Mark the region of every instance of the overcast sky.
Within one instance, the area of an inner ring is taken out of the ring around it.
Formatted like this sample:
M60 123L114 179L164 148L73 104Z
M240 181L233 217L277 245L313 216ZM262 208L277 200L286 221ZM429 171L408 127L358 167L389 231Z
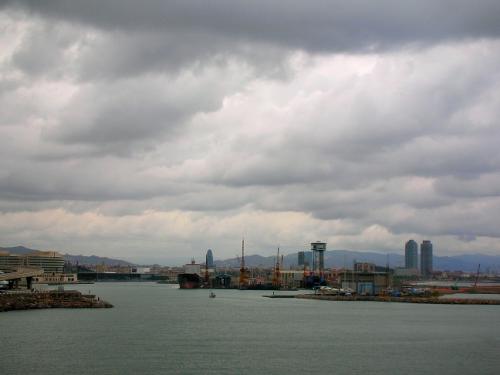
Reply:
M139 1L125 0L47 1L0 1L0 246L22 245L77 254L117 257L143 263L186 263L192 256L202 262L207 248L212 248L217 259L236 256L242 236L246 237L247 253L274 254L279 244L285 253L307 249L310 241L326 240L329 249L371 250L402 253L405 240L432 240L436 255L471 253L500 254L500 2L496 0L370 1L243 1L227 0Z

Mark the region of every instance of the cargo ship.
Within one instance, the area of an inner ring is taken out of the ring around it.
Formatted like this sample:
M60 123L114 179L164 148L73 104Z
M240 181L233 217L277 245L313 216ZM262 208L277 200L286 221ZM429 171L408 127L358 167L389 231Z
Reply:
M178 275L178 281L180 289L193 289L200 288L203 283L201 276L201 268L200 264L195 263L194 259L192 259L191 263L184 266L184 272Z
M201 278L198 274L194 273L183 273L178 275L178 279L179 287L182 289L193 289L200 288L202 284L202 280Z

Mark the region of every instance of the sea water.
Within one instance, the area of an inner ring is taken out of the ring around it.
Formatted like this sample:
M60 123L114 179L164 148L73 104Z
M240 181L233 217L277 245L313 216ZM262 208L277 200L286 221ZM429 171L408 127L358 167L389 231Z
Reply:
M370 302L343 302L291 299L275 299L263 298L264 291L215 290L216 298L209 298L209 290L180 290L176 285L145 283L100 283L70 287L95 294L115 305L113 309L58 309L0 312L0 374L71 374L300 374L311 373L362 374L500 374L500 306L462 305L438 305Z

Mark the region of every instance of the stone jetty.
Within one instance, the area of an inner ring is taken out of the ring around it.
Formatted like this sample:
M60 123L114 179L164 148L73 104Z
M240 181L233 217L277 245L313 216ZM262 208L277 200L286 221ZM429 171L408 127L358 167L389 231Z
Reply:
M500 300L496 299L453 298L422 297L413 297L409 296L405 297L375 296L345 296L321 294L302 294L298 295L295 295L295 298L323 300L338 301L361 301L384 302L414 303L433 304L451 304L474 305L500 305Z
M58 291L36 292L28 292L14 292L0 293L0 312L15 310L40 309L53 308L110 308L114 306L98 298L94 295L84 294L78 291Z

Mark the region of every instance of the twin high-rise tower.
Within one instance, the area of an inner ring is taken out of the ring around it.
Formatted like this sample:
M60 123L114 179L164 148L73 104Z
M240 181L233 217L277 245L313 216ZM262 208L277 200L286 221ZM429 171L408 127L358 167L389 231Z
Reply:
M432 275L433 269L433 247L431 241L425 239L420 246L420 272L422 276L428 276ZM418 246L417 242L412 239L407 241L405 245L405 268L410 269L418 269Z
M428 276L432 275L433 269L433 247L431 241L427 240L424 240L421 245L420 249L421 251L420 256L421 274L424 276Z
M418 269L418 246L417 242L412 239L411 239L405 243L405 268L410 269Z

